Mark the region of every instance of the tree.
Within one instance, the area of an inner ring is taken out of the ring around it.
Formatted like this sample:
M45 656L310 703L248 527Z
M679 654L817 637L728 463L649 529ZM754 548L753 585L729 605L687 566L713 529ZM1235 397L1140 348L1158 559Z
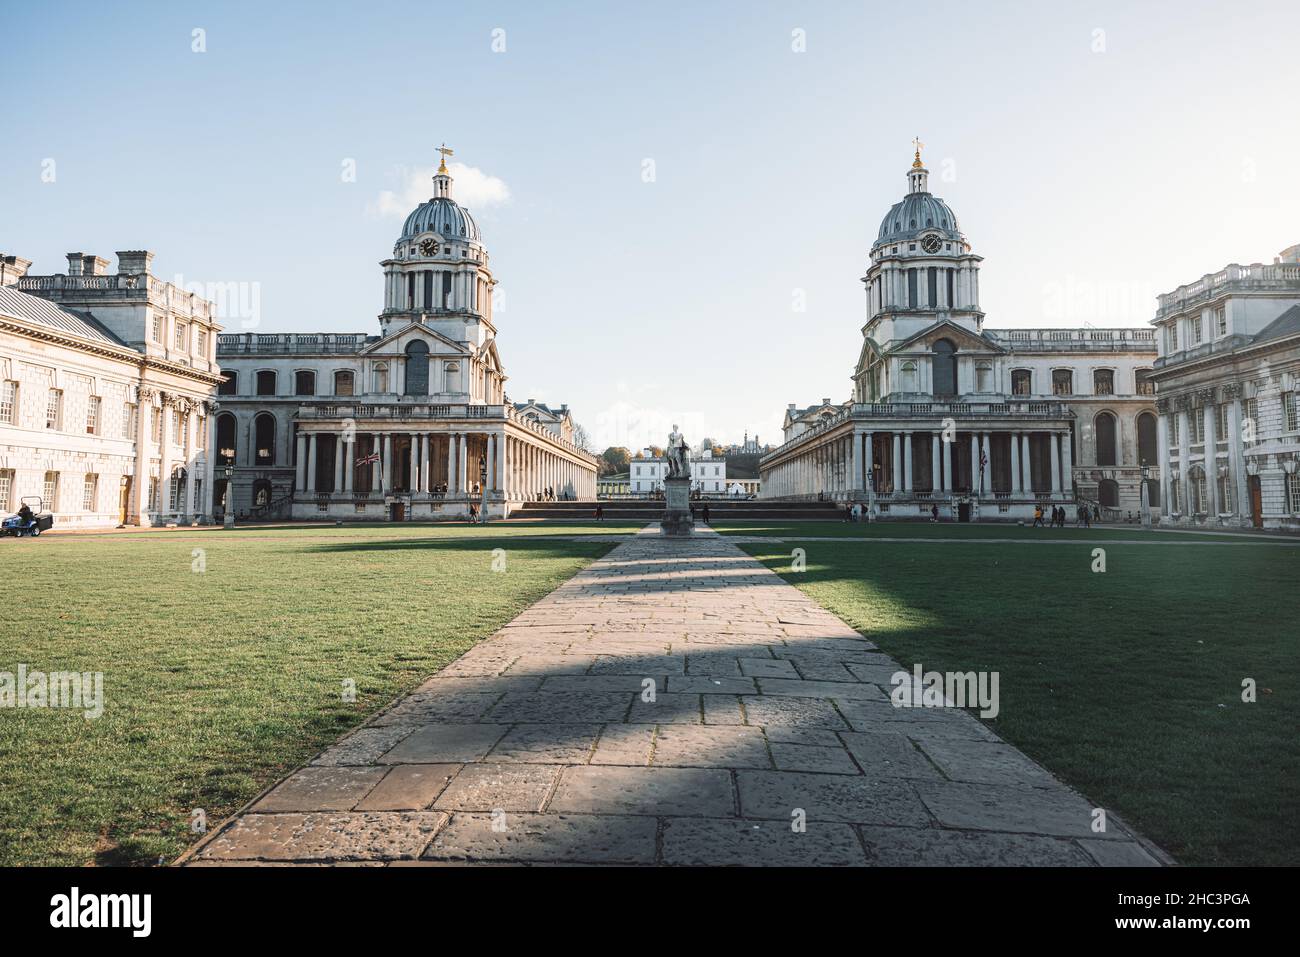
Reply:
M623 447L609 447L601 455L601 474L605 475L616 474L629 471L630 451Z
M580 448L590 453L594 453L590 437L586 429L579 423L573 422L573 442Z

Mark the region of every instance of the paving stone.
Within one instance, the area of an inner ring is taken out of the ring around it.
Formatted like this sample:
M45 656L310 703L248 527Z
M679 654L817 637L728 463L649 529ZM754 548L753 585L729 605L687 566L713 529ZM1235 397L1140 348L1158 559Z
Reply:
M730 773L725 770L687 768L587 766L566 768L548 810L553 812L567 811L600 814L621 814L733 816L734 810Z
M475 693L500 695L510 691L532 691L539 687L542 679L537 676L521 676L505 677L501 676L445 677L440 673L428 679L415 690L419 692L441 691L455 693Z
M324 766L369 765L376 763L382 755L412 733L413 728L409 726L387 727L368 726L356 730L313 760L311 764Z
M836 730L848 730L848 726L835 707L829 700L800 697L777 697L761 695L742 697L742 701L748 724L756 726L782 726L804 728L826 728Z
M906 734L917 739L952 738L967 740L1000 741L996 734L977 719L958 709L946 708L898 708L888 701L872 701L846 698L837 700L840 712L855 731L892 731Z
M432 722L469 723L476 721L500 698L500 694L487 693L481 694L449 693L434 691L412 693L375 720L374 724L378 726L401 724L420 724Z
M790 663L796 673L788 677L813 681L848 682L861 680L848 670L846 662L832 659L799 657L777 659Z
M1018 750L1002 743L965 741L949 738L930 738L919 741L919 745L949 779L974 783L1001 784L1020 784L1034 786L1056 786L1057 782L1051 775Z
M745 720L738 696L710 695L705 695L700 697L703 704L705 724L713 725L743 725Z
M777 769L785 771L799 771L844 774L860 774L859 768L843 747L814 746L774 743L770 745L773 760Z
M512 662L504 672L508 675L533 676L578 675L586 673L590 668L594 660L594 656L553 654L554 655L525 655Z
M808 821L833 821L911 826L923 826L930 822L930 816L910 786L900 782L879 780L863 775L818 774L778 771L736 771L736 777L740 800L740 810L743 817L789 820L796 809L804 809Z
M861 844L851 825L823 822L809 823L803 832L795 832L786 822L691 818L670 818L665 823L663 837L663 860L665 864L696 866L860 866L866 862Z
M644 689L644 682L648 680L653 682L657 692L666 690L668 678L664 675L643 676L637 675L592 675L577 676L554 676L545 678L540 690L553 693L560 692L616 692L641 693Z
M618 765L645 766L649 764L656 730L655 725L625 724L607 724L602 730L590 763L594 765Z
M773 678L759 678L758 683L760 692L765 695L773 695L840 700L871 700L884 701L888 700L882 691L874 685L855 681L832 682L828 681L796 680Z
M1138 843L1128 841L1079 840L1078 844L1088 856L1100 866L1113 867L1157 867L1162 865Z
M725 694L756 694L757 688L753 678L708 676L670 676L668 680L668 691L674 693Z
M491 751L489 761L505 763L558 764L579 764L587 762L600 730L600 724L533 724L516 726L506 733Z
M433 804L436 809L454 811L492 811L498 809L519 812L540 812L560 772L560 767L555 765L513 764L469 764L457 775Z
M848 750L865 774L881 778L904 778L939 781L944 778L925 755L919 751L912 741L902 734L888 733L842 732L840 736Z
M387 860L417 857L449 816L439 812L359 812L325 813L245 814L200 851L199 858L221 860Z
M614 864L649 864L655 861L657 821L652 817L545 814L507 814L494 820L491 814L458 813L430 844L424 856L428 859L457 859L478 862L503 861Z
M684 655L667 655L608 656L603 654L597 656L591 670L591 674L616 675L628 675L640 677L665 675L684 674L685 659Z
M850 661L842 665L848 672L861 681L874 683L887 688L892 688L894 684L894 676L905 670L892 661L886 661L881 663Z
M286 811L341 811L350 809L378 784L387 769L380 767L322 767L316 766L301 769L282 782L255 804L251 810L257 812Z
M1087 866L1090 862L1071 841L1038 835L990 833L921 828L861 826L868 861L874 866L933 867L1050 866Z
M654 743L654 766L734 768L771 768L772 764L766 739L760 729L743 727L666 725L660 728Z
M742 673L738 660L733 653L726 652L720 653L708 652L701 654L689 654L685 656L685 674L693 676L740 677Z
M1065 789L1018 788L976 784L916 782L917 793L942 825L954 828L1055 835L1064 837L1125 839L1129 836L1117 827L1107 834L1094 834L1091 830L1092 806Z
M540 691L528 693L510 693L488 713L487 719L496 722L551 723L572 723L618 721L624 720L634 695L623 692L574 692L552 693Z
M462 767L458 764L410 764L391 767L386 775L370 793L356 805L356 810L368 811L417 810L428 808Z
M703 723L701 700L701 695L696 694L657 693L653 701L644 701L640 695L634 696L628 719L630 723L645 724L699 724Z
M380 759L384 764L416 763L421 764L460 763L481 760L508 730L507 726L492 724L464 725L439 724L419 727Z
M820 747L841 747L842 743L837 733L829 729L770 726L764 729L770 743L793 744Z
M744 675L752 677L775 678L787 678L796 679L800 677L794 666L790 661L773 658L745 658L738 661L740 670Z

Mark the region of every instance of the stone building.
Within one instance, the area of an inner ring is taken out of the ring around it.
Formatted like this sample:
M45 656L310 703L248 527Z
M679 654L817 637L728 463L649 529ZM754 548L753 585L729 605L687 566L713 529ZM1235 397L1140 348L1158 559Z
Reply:
M706 495L724 495L728 489L727 458L713 456L712 450L705 450L698 454L690 457L691 477L691 492ZM667 474L667 462L665 458L653 454L651 450L647 449L638 457L632 459L629 465L629 480L631 493L635 495L648 495L663 491L665 478Z
M310 518L402 520L463 517L480 504L490 516L504 517L514 504L537 497L546 487L575 498L595 498L596 460L573 442L573 422L567 408L510 402L505 392L506 374L498 351L489 256L474 218L452 198L452 180L443 161L433 180L433 196L409 214L390 256L381 262L386 281L379 333L238 334L221 336L217 350L228 378L222 387L216 444L233 470L233 506L237 512Z
M979 299L980 263L949 205L929 192L928 175L918 149L908 176L908 194L891 208L880 225L865 278L868 318L849 400L786 410L783 444L761 460L763 498L818 498L869 503L876 517L924 518L937 503L946 518L1015 520L1029 518L1037 504L1097 503L1113 519L1139 515L1143 465L1157 465L1154 390L1149 375L1157 352L1152 331L1138 328L986 329ZM1147 483L1155 507L1158 481Z
M22 499L39 497L54 514L57 528L204 522L211 520L214 458L210 454L215 390L220 378L214 351L219 330L211 303L149 274L152 253L145 251L119 251L117 273L107 273L108 261L93 254L69 253L67 273L29 276L30 261L12 255L0 257L0 511L16 509Z
M1159 448L1165 496L1171 518L1180 524L1216 525L1300 529L1300 405L1300 244L1283 251L1272 264L1231 265L1160 296L1154 320L1160 351L1153 374L1158 386Z

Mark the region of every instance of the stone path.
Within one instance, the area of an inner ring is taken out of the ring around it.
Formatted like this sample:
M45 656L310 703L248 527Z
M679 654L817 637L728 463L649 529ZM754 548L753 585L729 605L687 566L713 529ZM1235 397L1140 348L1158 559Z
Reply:
M272 789L187 855L184 863L275 862L884 865L1155 865L1156 858L1110 814L1106 833L1092 833L1093 806L959 709L895 709L885 690L899 666L867 640L722 537L706 532L689 541L666 541L649 531L617 547L408 695Z

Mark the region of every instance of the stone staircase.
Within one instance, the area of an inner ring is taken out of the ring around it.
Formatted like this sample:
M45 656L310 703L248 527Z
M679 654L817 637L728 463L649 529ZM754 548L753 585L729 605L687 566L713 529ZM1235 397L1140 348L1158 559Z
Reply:
M657 521L663 516L664 502L659 500L617 499L615 500L583 501L526 502L512 509L511 519L592 520L596 504L603 505L605 521ZM843 517L843 507L830 502L790 502L762 500L716 500L708 499L711 522L736 521L781 521L796 520L837 521ZM695 501L697 522L705 501Z

